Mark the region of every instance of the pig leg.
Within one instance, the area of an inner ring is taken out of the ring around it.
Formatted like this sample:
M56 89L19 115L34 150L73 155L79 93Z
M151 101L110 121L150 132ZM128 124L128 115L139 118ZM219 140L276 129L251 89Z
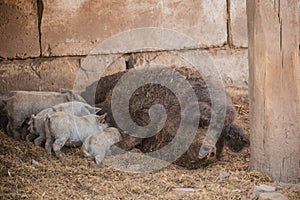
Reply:
M11 121L10 124L10 130L12 135L14 139L19 140L21 140L21 135L19 131L21 127L22 126L18 126L14 121Z
M19 129L15 127L18 127L10 117L7 125L7 131L8 135L12 137L17 140L18 140L22 139L20 138L21 136L18 132L17 130Z
M64 145L68 147L78 147L82 146L82 142L81 141L75 142L70 142L68 139Z
M51 137L47 137L45 144L45 148L47 152L48 155L51 155L52 147L54 139L50 136Z
M29 133L26 137L26 141L30 141L30 142L34 140L36 137L36 135L32 133Z
M11 136L12 138L13 134L11 128L11 119L8 120L7 128L7 132L8 136Z
M25 140L28 134L28 130L27 132L28 127L25 125L24 124L21 128L21 135L20 133L21 140Z
M10 120L10 125L12 134L14 139L19 140L23 139L21 137L21 133L19 132L22 127L23 124L25 120L23 118L23 120L20 118L15 118L12 120Z
M59 138L55 140L52 146L53 146L53 150L55 153L55 154L58 158L62 158L63 156L63 152L62 154L61 149L64 145L68 139L69 138Z
M18 130L13 128L11 131L12 131L13 137L15 140L21 140L21 135L18 131Z
M224 146L224 135L223 133L216 144L216 159L220 160L219 159L221 158Z
M46 139L45 134L42 134L34 140L34 144L37 146L42 146L43 143Z
M52 135L51 137L50 133L46 135L46 137L45 148L48 155L51 155L53 141Z
M105 155L107 156L111 156L112 155L111 151L111 147L109 147L106 151Z
M53 139L50 129L50 122L48 118L44 123L45 132L46 140L45 144L45 148L49 156L50 154L51 156L52 147L54 139Z
M92 155L86 150L82 150L83 152L83 156L86 157L91 157Z
M101 165L102 162L105 156L105 154L103 151L102 153L95 156L95 161L97 165Z

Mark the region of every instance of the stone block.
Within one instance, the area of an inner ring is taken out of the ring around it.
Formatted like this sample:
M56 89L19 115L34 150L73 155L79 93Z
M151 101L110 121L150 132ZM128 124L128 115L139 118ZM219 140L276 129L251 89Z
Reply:
M40 80L36 73L34 72L32 63L28 61L4 61L0 63L0 93L4 93L8 92L12 90L40 90Z
M96 87L98 82L103 76L107 76L112 74L126 70L126 61L125 56L119 55L100 55L96 56L88 56L81 60L80 64L80 68L77 73L73 88L76 92L81 94L89 103L94 103L94 99L96 91Z
M36 72L40 74L40 86L41 90L48 91L57 91L61 88L64 88L73 89L74 85L75 78L79 69L79 59L75 58L58 58L60 59L55 59L47 61L45 61L39 66L35 66L38 68L38 72Z
M131 66L135 67L145 67L159 65L169 67L173 66L182 67L198 67L197 65L193 65L193 59L195 59L201 66L197 69L202 70L201 73L204 74L206 69L215 70L216 75L220 74L225 86L229 87L246 88L248 87L248 50L218 50L212 51L190 50L191 51L180 52L176 51L168 52L163 52L141 53L133 54L129 60Z
M213 52L210 53L211 57L213 60L215 66L218 70L222 77L225 86L230 87L244 88L248 88L249 67L248 66L248 50L244 49L245 50L220 50Z
M216 78L222 81L225 87L248 88L248 50L222 50L218 49L216 50L205 51L201 50L187 51L182 54L189 62L201 70L201 73L205 76L206 74L210 77Z
M16 1L6 0L0 0L0 17L1 21L0 30L0 57L5 58L17 58L36 57L40 55L39 38L38 26L37 7L37 0L20 0Z
M81 1L66 0L62 1L58 0L46 0L44 3L44 9L42 25L42 43L43 55L49 56L52 55L58 56L63 55L87 55L95 47L106 39L116 34L127 30L131 28L137 28L147 26L158 26L160 19L159 14L160 7L155 0L141 2L136 0L115 1L107 0L79 0Z
M101 76L101 77L111 75L115 73L122 72L120 71L125 71L126 69L126 61L124 57L119 57L115 59L112 64L108 66L106 70Z
M248 42L247 23L246 4L246 0L230 0L230 23L231 28L230 32L232 40L232 45L236 47L248 47Z
M202 48L216 46L221 46L227 43L227 9L226 0L164 0L162 7L162 27L174 30L184 34L194 40L198 47Z
M248 42L247 23L246 4L246 0L230 0L230 8L231 28L230 32L233 46L238 47L248 47ZM300 12L300 0L298 2L298 8L299 14ZM299 16L298 20L300 23L300 15ZM300 33L300 25L299 27L299 35Z
M263 185L256 186L249 191L248 194L249 199L254 200L254 199L263 200L287 200L289 199L280 193L275 191L277 190L275 186L266 185L262 184ZM290 186L292 186L291 184Z
M75 58L59 58L57 59L42 59L26 60L4 61L0 62L0 93L5 93L12 90L23 90L46 91L57 91L63 87L72 89L77 72L79 68L79 60Z
M184 41L178 42L176 36L168 35L163 36L162 40L172 38L176 45L164 44L160 44L159 49L175 49L195 47L222 46L227 40L227 23L226 0L204 0L200 1L196 0L169 0L165 1L157 0L142 1L136 0L113 1L109 0L82 0L78 1L68 0L44 0L44 10L41 29L42 33L42 51L44 56L81 55L87 55L98 45L103 42L115 42L116 40L108 40L118 33L120 42L113 45L107 44L107 48L103 50L105 54L116 53L123 53L136 51L143 47L157 47L150 42L155 43L156 39L151 40L152 34L154 38L160 36L146 30L142 33L149 36L148 43L143 34L141 37L141 32L134 32L140 35L128 34L120 34L128 31L147 27L172 29L177 36L185 34L189 38L195 41L193 45ZM97 54L103 53L100 49ZM124 45L121 40L126 41ZM134 49L137 45L138 49Z
M130 56L129 60L129 64L130 68L151 67L157 66L170 67L174 66L181 67L192 67L189 63L184 60L180 55L177 55L175 51L171 52L159 52L139 53L135 53Z
M281 194L276 192L272 192L274 193L261 193L259 196L258 200L288 200L288 198Z

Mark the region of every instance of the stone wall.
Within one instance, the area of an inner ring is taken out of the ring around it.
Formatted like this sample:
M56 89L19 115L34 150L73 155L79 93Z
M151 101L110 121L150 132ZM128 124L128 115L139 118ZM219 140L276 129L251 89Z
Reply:
M63 0L20 0L16 1L6 0L0 0L1 19L0 32L0 94L12 90L57 90L62 87L73 88L76 81L86 81L97 76L92 66L111 65L107 74L131 67L138 67L155 63L170 65L184 65L174 54L185 52L190 55L206 54L220 73L226 86L242 88L247 88L248 84L247 37L245 0L149 0L145 1L137 0ZM92 53L97 63L90 63L87 70L83 65L86 57ZM84 71L87 76L78 78L79 71Z

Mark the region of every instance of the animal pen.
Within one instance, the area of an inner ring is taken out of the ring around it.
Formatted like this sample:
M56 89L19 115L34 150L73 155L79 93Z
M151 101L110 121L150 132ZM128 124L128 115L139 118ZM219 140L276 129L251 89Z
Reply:
M300 199L300 133L299 8L298 0L275 0L271 1L251 0L185 0L179 1L153 0L149 1L71 0L24 0L18 1L0 0L0 83L0 199Z

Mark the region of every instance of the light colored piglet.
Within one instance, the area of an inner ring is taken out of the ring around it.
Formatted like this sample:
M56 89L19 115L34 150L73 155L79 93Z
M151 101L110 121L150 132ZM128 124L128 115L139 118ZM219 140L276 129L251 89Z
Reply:
M51 114L55 112L53 109L54 108L47 108L41 111L36 115L33 114L30 119L28 123L29 127L28 128L29 133L28 134L26 137L26 141L32 141L34 138L34 143L36 146L40 146L46 140L45 133L44 123L46 114Z
M82 143L88 136L96 133L102 129L99 120L103 120L103 116L89 115L81 117L76 116L63 112L57 112L50 115L46 114L45 126L46 136L46 140L45 147L48 154L51 155L52 148L58 158L62 158L63 154L60 149L67 143L70 147L73 143L77 146L78 143Z
M30 118L32 114L36 114L45 109L51 107L60 103L72 101L77 101L86 102L81 96L76 94L70 90L62 89L61 93L53 92L47 92L25 91L12 91L10 94L11 97L5 100L5 107L7 112L8 118L7 133L17 139L21 139L20 129L25 121Z
M37 138L34 141L35 145L40 146L46 140L46 136L44 123L46 115L47 114L51 115L52 114L56 112L65 112L79 117L87 115L94 114L100 111L102 109L93 107L86 103L73 101L71 102L62 103L49 108L45 109L37 114L38 115L32 115L30 120L28 124L29 126L29 133L26 137L26 140L29 141L33 140L33 138Z
M85 157L86 156L90 156L94 157L97 164L101 164L105 156L109 156L111 153L110 147L114 144L120 141L121 141L122 137L120 133L117 128L111 127L104 129L104 131L97 132L96 134L88 136L85 140L83 144L81 149Z

